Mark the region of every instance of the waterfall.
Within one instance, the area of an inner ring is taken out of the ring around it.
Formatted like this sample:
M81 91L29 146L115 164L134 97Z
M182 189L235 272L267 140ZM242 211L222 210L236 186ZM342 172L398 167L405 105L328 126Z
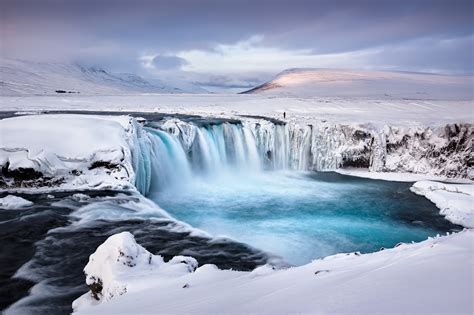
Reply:
M244 176L268 170L309 170L324 171L347 167L368 168L375 171L393 170L416 172L423 169L416 166L419 161L423 161L426 169L433 169L438 174L449 173L450 169L439 165L445 165L449 154L457 156L461 162L467 159L458 157L469 154L473 130L470 126L456 127L455 131L459 129L458 145L447 146L454 140L447 141L447 131L435 133L429 129L385 127L377 132L368 125L319 123L301 125L295 124L284 124L263 119L246 119L242 121L210 121L187 122L172 117L144 127L134 122L132 158L135 175L135 185L140 192L146 195L151 191L158 191L171 187L182 187L196 177L211 178L218 176ZM398 163L405 160L413 160L413 163ZM467 165L461 164L460 168L467 170ZM446 146L444 150L435 146Z
M242 176L268 170L331 170L347 164L369 160L367 146L369 142L365 139L354 139L352 132L336 127L319 126L317 130L313 125L299 126L275 123L265 120L248 120L241 122L198 123L186 122L176 119L169 119L149 127L144 127L138 141L138 150L135 154L136 184L137 189L146 194L151 191L159 191L166 188L181 187L197 176L210 178L223 175ZM369 159L378 158L379 154Z

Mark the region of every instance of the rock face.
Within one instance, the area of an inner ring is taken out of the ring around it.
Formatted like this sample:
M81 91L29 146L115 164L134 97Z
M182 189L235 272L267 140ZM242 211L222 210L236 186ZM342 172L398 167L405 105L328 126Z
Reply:
M383 170L395 172L404 170L419 173L431 173L437 175L444 175L448 177L470 177L470 170L473 165L473 157L472 153L473 139L473 126L469 124L454 124L434 129L421 127L417 128L387 127L382 131L386 139L386 143L385 148L386 156Z

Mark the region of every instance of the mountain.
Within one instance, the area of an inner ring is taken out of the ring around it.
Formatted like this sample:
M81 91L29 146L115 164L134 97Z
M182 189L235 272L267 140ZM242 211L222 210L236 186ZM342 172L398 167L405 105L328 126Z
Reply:
M460 76L422 73L406 72L372 71L362 71L335 69L289 69L280 73L272 80L242 93L243 94L259 94L287 96L310 97L373 97L401 99L442 99L473 100L473 76Z
M2 96L39 95L46 95L68 93L78 93L87 95L102 94L168 93L192 93L205 91L197 87L185 86L190 89L183 89L179 87L156 80L152 82L145 79L137 75L128 73L122 73L114 74L97 67L87 67L75 64L51 63L27 61L8 59L0 59L0 93Z

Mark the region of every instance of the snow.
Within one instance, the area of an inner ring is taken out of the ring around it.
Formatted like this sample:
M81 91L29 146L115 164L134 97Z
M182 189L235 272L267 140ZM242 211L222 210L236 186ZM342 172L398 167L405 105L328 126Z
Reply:
M402 182L413 182L430 180L433 181L440 181L456 183L471 184L474 182L470 179L456 178L449 178L445 176L440 176L428 174L418 174L403 172L380 172L370 171L369 169L361 168L346 168L344 169L336 169L335 172L340 173L338 174L374 179L379 180Z
M472 85L474 76L457 76L422 73L406 72L372 71L360 71L340 69L290 69L280 73L272 80L245 93L260 93L270 95L287 95L299 97L335 97L373 97L387 99L423 99L427 100L436 99L458 99L471 100L473 96Z
M169 261L165 263L162 257L158 255L153 255L144 248L136 243L133 235L128 232L124 232L110 236L102 245L97 248L96 252L91 255L87 264L84 269L86 276L86 284L90 287L99 286L101 289L94 289L95 297L88 293L85 294L74 302L73 308L80 308L110 300L126 293L133 292L136 282L140 283L148 280L150 276L177 277L194 271L197 267L198 263L194 258L185 256L175 256Z
M122 295L114 294L112 298L98 302L88 293L76 300L73 305L78 314L182 313L205 314L216 314L224 312L228 314L343 313L405 313L472 313L472 299L473 289L472 276L474 230L465 230L459 233L431 239L415 244L402 244L393 249L362 255L355 253L330 256L299 267L275 271L271 266L263 266L251 272L242 272L218 269L212 265L204 265L191 272L193 267L186 264L163 263L159 256L153 256L134 242L133 237L124 233L113 236L97 249L86 268L86 273L105 278L109 289L109 283L120 284L118 292L127 292ZM119 254L120 247L132 253L134 267ZM149 256L152 262L148 264Z
M42 178L37 179L47 182L48 177L64 183L59 189L68 189L91 188L95 189L116 188L127 188L133 184L134 176L131 153L133 127L131 118L127 116L43 115L21 116L0 120L0 165L8 165L8 170L13 171L31 168L40 173ZM105 168L93 163L108 163L112 169Z
M183 84L179 82L166 82L155 80L152 83L137 75L128 73L122 73L114 74L97 67L87 67L76 64L38 62L0 58L0 73L2 80L2 84L0 90L1 95L21 96L36 95L55 95L57 90L61 90L69 94L93 95L97 94L106 95L126 94L149 93L170 93L204 92L206 91L190 84Z
M4 96L0 97L0 110L5 111L36 111L55 110L118 111L135 111L168 113L191 114L220 117L234 117L240 115L259 115L283 120L283 112L287 113L285 121L299 123L311 123L317 121L325 121L339 123L367 123L382 128L387 124L402 126L437 126L449 123L473 123L474 100L422 100L386 99L374 97L357 98L347 97L319 97L305 98L255 94L240 95L226 94L175 94L171 95L155 94L145 95L89 96L79 95L37 96L22 97Z
M30 201L20 197L12 195L8 195L0 199L0 209L8 209L6 210L15 209L19 209L30 206L34 203Z
M474 228L474 185L460 184L448 184L430 181L421 181L415 183L410 189L415 193L424 196L434 203L440 209L440 213L446 217L446 219L454 223L470 228Z

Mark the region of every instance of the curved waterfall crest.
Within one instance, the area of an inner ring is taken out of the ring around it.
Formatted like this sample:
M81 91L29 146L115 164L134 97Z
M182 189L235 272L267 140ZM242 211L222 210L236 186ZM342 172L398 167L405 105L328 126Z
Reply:
M193 176L218 176L224 174L241 174L259 172L265 170L311 170L324 171L347 167L366 168L372 171L399 171L451 176L449 175L468 177L470 167L468 161L473 138L473 128L470 124L449 126L437 128L403 127L386 126L381 130L375 130L371 125L318 123L302 125L291 123L275 123L266 119L220 120L212 120L186 121L175 118L168 118L143 127L135 121L133 156L135 175L135 184L138 190L144 194L168 187L178 186L190 181ZM448 166L445 161L456 161Z

